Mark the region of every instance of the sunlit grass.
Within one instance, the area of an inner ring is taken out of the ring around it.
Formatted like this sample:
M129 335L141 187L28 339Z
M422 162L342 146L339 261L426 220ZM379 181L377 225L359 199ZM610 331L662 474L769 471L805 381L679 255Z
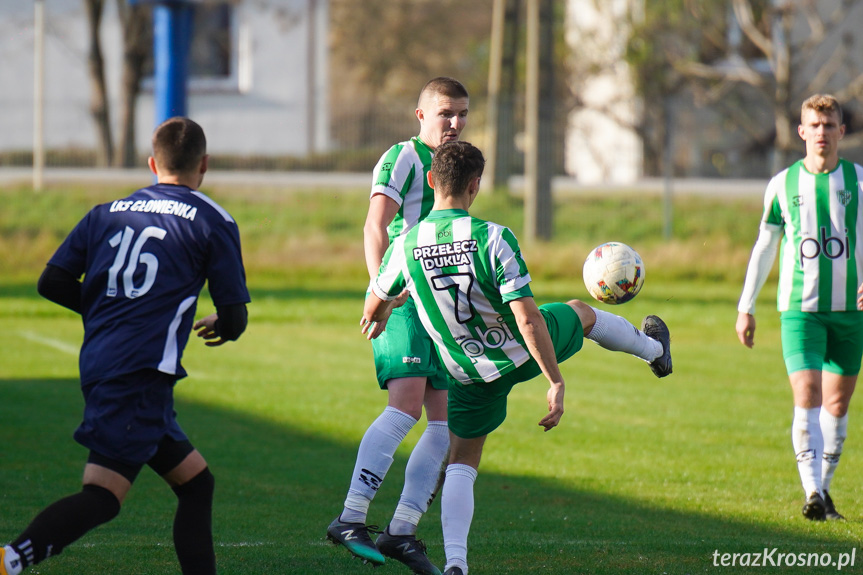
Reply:
M631 244L646 260L648 277L722 279L741 280L757 230L761 207L760 200L711 198L683 195L675 198L673 239L665 242L661 197L652 194L586 193L561 195L554 204L554 242L532 244L522 237L522 245L534 278L576 278L588 250L604 241L620 241ZM206 185L202 189L232 213L241 230L245 262L252 282L270 279L292 283L342 282L366 275L362 249L362 232L368 201L366 189L296 190L225 188L208 189ZM4 210L0 211L0 248L4 278L36 277L59 243L91 206L131 192L103 186L83 188L53 188L37 194L26 188L0 189ZM524 224L521 202L514 198L488 193L481 194L471 212L477 216L510 226L519 238Z
M772 283L761 293L757 349L746 350L734 336L737 296L760 207L692 199L686 211L702 234L664 244L654 215L631 237L618 212L601 216L609 207L597 199L563 206L557 218L561 239L525 249L539 302L588 297L580 279L582 251L604 239L618 239L636 244L647 262L647 283L636 300L610 310L638 325L646 313L660 314L671 326L675 368L673 376L658 381L642 361L599 349L591 343L561 367L567 383L566 410L561 427L544 434L537 424L546 409L542 378L518 385L510 395L508 420L489 438L476 487L476 510L470 542L471 574L612 574L736 572L713 564L713 552L743 553L778 547L782 553L845 553L857 546L863 533L863 491L859 409L852 402L849 437L833 491L848 523L813 524L800 517L801 495L789 435L791 402L781 357ZM375 382L369 343L359 334L358 321L367 280L359 248L366 192L235 192L215 189L213 196L235 214L242 230L252 298L249 329L239 341L211 350L192 337L184 362L191 375L177 385L179 421L208 460L217 478L215 533L221 574L299 573L314 575L370 572L340 549L327 546L322 535L342 505L360 437L387 401ZM7 209L0 214L0 249L18 251L3 262L0 292L0 543L11 539L47 503L78 488L85 452L70 438L81 412L76 350L82 339L80 317L37 297L34 282L51 252L91 204L114 196L104 191L50 190L33 203L23 191L6 191ZM120 516L30 572L51 575L94 572L154 575L178 572L169 534L174 495L146 470L137 482ZM393 468L371 508L370 521L383 526L389 521L402 485L405 460L422 432L420 424L399 448ZM420 524L432 560L442 566L443 554L438 502ZM520 228L518 207L489 198L475 212ZM767 573L830 572L782 566L763 569ZM408 573L401 565L388 564L376 573ZM198 315L212 311L204 293Z

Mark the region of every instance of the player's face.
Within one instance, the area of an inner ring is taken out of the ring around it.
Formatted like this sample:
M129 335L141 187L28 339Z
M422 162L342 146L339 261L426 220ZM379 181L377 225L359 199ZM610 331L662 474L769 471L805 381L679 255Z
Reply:
M465 98L451 98L440 95L432 95L424 98L416 112L417 117L421 123L420 139L435 150L442 143L450 141L457 141L467 122L469 99Z
M840 124L838 114L834 113L820 112L812 109L808 109L803 112L798 132L801 138L805 141L807 154L826 157L838 154L838 144L844 135L845 129L844 124Z

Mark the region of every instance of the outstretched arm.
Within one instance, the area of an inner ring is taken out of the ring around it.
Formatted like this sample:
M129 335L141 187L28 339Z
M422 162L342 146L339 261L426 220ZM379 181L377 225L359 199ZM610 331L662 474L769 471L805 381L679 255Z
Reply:
M547 395L549 413L538 423L547 431L558 425L564 411L564 397L565 385L559 367L551 338L544 319L532 297L524 297L508 302L515 317L518 327L531 355L539 365L543 373L551 385Z

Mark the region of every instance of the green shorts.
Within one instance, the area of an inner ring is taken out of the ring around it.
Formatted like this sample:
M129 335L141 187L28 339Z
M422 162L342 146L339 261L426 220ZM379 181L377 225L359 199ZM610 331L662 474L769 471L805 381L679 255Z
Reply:
M449 388L449 379L443 368L432 340L425 330L418 316L413 298L408 298L407 302L401 307L394 309L383 333L372 341L377 379L381 389L386 389L387 383L390 379L413 377L426 377L435 389L444 390Z
M451 379L448 403L448 416L449 428L456 436L467 439L486 435L501 425L506 416L507 397L512 387L518 383L532 379L541 374L541 368L532 357L524 364L502 376L493 382L467 385ZM577 314L572 307L564 303L544 304L539 308L546 322L554 347L558 363L565 361L581 349L583 342L583 327Z
M783 354L788 374L803 370L821 370L842 375L855 375L859 374L863 352L863 312L857 311L835 312L811 312L787 311L781 313L781 337Z

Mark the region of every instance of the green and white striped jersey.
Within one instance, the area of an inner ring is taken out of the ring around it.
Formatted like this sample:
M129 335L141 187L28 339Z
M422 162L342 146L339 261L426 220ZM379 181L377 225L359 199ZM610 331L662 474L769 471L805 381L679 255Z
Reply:
M407 141L394 145L380 158L373 172L373 184L370 197L379 194L384 194L398 203L400 207L397 214L387 228L390 243L397 237L416 224L430 212L434 203L433 189L428 185L427 174L431 166L434 151L416 136Z
M380 299L391 300L407 287L416 303L420 319L436 345L443 363L450 375L463 384L490 382L528 361L530 356L507 302L533 294L529 286L530 278L516 238L508 228L472 217L464 210L436 210L392 243L384 258L380 273L370 287Z
M836 168L831 173L813 174L805 168L802 159L770 180L765 194L762 226L776 226L784 231L780 251L780 276L777 301L778 311L855 311L858 286L863 278L863 220L860 184L863 180L863 167L841 158Z

